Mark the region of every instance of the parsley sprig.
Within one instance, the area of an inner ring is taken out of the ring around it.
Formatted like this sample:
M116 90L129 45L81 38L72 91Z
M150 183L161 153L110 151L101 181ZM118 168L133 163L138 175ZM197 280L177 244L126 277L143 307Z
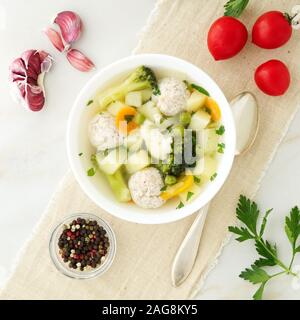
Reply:
M224 15L226 16L239 17L244 10L247 6L249 2L249 0L230 0L224 5L225 11Z
M295 255L300 252L300 245L297 241L300 234L300 211L298 207L292 208L289 215L285 219L285 231L292 247L292 257L288 266L278 257L278 252L276 244L273 244L263 237L269 215L273 209L266 211L259 226L258 225L258 221L260 214L257 204L241 194L236 210L237 219L245 225L240 227L234 226L230 226L229 231L237 235L236 240L240 242L248 240L254 241L256 250L259 256L259 258L248 268L241 272L240 277L254 284L259 284L260 286L253 296L254 299L258 300L262 299L265 286L272 278L284 274L291 275L297 277L299 276L292 271ZM273 266L281 267L282 271L270 275L263 267L271 267Z

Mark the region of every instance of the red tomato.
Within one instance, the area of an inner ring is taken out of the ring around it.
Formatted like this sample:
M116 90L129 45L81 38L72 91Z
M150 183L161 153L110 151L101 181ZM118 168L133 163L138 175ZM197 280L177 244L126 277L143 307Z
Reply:
M248 37L248 33L246 28L240 21L235 18L227 16L224 16L215 21L210 28L208 35L207 41L209 50L215 59L216 60L221 60L228 59L234 56L240 52L246 44Z
M280 47L286 43L290 38L292 34L292 28L288 19L282 12L276 11L270 11L260 16L253 26L252 33L252 39L253 43L262 48L268 49L272 49Z
M265 93L271 96L279 96L284 94L288 90L290 83L290 74L288 69L286 65L282 62L278 60L271 60L261 65L256 69L255 76L255 81L258 87Z

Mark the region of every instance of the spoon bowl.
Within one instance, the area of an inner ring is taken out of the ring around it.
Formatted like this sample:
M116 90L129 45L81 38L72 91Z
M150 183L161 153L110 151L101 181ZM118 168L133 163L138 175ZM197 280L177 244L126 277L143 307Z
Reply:
M239 155L243 154L249 150L253 144L256 138L258 132L259 126L259 113L257 100L255 96L250 92L243 92L234 98L230 103L230 104L235 122L237 134L236 148L235 155Z

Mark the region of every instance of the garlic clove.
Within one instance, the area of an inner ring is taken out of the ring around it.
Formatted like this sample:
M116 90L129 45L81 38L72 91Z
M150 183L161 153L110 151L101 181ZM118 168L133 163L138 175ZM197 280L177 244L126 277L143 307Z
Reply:
M70 49L67 53L67 58L71 65L77 69L83 72L85 72L89 71L95 67L94 63L81 52L79 50L75 49Z
M52 28L48 28L44 31L47 36L51 42L58 51L63 52L65 48L65 44L64 46L60 33L55 30Z
M52 63L52 57L47 53L43 51L29 50L23 53L20 58L15 59L9 67L9 78L11 86L11 93L14 100L23 105L32 111L37 111L41 110L45 102L45 94L43 86L41 82L43 78L44 73L49 71Z
M58 13L54 21L59 27L63 38L66 43L71 44L78 40L80 38L82 30L82 23L80 18L75 12L69 11L65 11Z

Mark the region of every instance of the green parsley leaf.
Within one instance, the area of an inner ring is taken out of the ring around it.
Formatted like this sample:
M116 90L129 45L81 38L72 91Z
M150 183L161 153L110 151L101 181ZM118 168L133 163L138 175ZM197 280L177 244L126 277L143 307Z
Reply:
M250 239L254 239L254 237L246 228L242 227L235 227L231 226L227 229L231 232L237 235L239 235L240 236L236 238L237 241L242 242Z
M274 264L275 263L271 260L263 258L258 258L260 259L255 260L254 265L258 266L256 267L261 267L272 266L276 265L276 263Z
M192 178L194 178L194 182L197 184L200 184L201 183L201 179L199 177L195 176Z
M226 16L239 17L244 10L247 6L249 2L249 0L230 0L224 5L225 11L224 15Z
M93 103L93 100L89 100L86 104L86 106L88 106Z
M209 92L205 89L204 88L193 83L191 84L191 88L192 88L203 94L207 96L210 96Z
M255 202L251 202L249 198L248 200L245 196L241 195L239 199L239 201L238 205L236 209L236 214L238 219L245 224L252 233L252 234L257 235L257 230L256 232L257 226L257 222L259 214L259 211L256 203Z
M192 89L191 85L187 80L183 80L183 82L186 86L186 89L191 90Z
M94 168L91 168L87 170L87 175L90 176L94 176L96 172Z
M159 190L161 191L165 191L167 188L166 184L165 186L164 186Z
M217 176L217 173L215 173L210 177L210 181L214 181Z
M290 212L290 216L287 216L285 220L285 231L289 240L292 245L293 249L295 249L297 240L300 234L300 212L298 207L293 207Z
M238 276L241 278L250 282L254 284L262 283L266 283L270 278L270 277L267 273L267 272L260 268L254 265L252 265L251 268L247 268Z
M194 194L194 193L189 191L187 194L186 201L189 201Z
M224 154L222 153L224 153L225 145L224 143L219 143L217 146L218 150L217 148L218 153Z
M185 206L184 205L181 200L180 202L176 208L176 209L180 209Z
M217 129L215 130L217 131L215 131L217 135L221 135L220 136L224 134L225 133L225 129L224 125L222 125Z
M92 154L90 158L91 163L92 161L93 167L94 165L97 169L98 163L97 165L96 154Z
M255 243L256 250L260 256L262 256L263 257L255 261L255 265L258 267L265 266L273 266L277 264L277 250L276 245L271 244L267 241L257 239L256 238Z
M273 210L274 209L271 209L267 210L263 218L263 219L260 230L259 234L261 238L262 237L264 232L267 221L269 215Z
M81 151L78 155L78 156L82 156L83 154Z

